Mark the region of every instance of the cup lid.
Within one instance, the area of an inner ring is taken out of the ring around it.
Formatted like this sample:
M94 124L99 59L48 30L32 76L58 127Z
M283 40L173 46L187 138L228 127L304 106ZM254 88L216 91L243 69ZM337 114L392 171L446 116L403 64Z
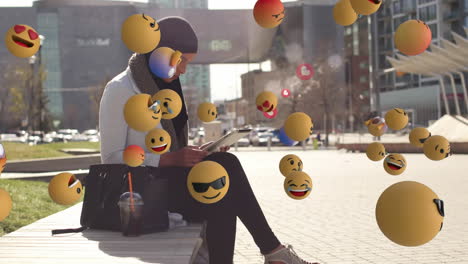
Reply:
M130 200L131 194L130 192L125 192L120 196L118 204L121 205L128 205L130 204ZM143 205L144 203L143 199L139 193L133 192L133 197L134 205Z

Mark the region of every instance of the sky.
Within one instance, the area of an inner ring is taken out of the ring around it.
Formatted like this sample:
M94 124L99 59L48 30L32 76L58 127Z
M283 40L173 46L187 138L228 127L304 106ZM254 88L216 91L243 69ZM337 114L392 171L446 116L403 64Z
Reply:
M249 70L260 69L260 64L212 64L210 67L211 97L212 101L221 100L227 100L241 97L241 81L240 76ZM254 7L256 0L208 0L208 9L251 9ZM32 6L33 0L0 0L0 6ZM267 71L271 70L268 62L266 62L261 65L262 70ZM148 2L145 0L133 0L133 2ZM282 0L282 2L290 2L296 0ZM117 0L120 1L127 1L125 0Z

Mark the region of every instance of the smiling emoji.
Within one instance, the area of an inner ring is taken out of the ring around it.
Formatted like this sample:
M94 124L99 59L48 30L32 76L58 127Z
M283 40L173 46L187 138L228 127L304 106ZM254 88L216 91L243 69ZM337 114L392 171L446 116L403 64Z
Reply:
M125 120L129 126L133 129L141 132L145 132L150 130L155 127L159 124L162 116L160 105L158 102L152 102L150 94L138 94L129 98L126 103L124 107L124 116Z
M405 128L408 123L408 116L407 114L403 109L399 108L394 108L386 113L385 116L385 122L389 128L390 128L394 130L399 130Z
M277 107L278 101L277 96L272 92L268 91L264 91L260 93L259 93L256 98L256 105L258 110L264 112L264 115L268 118L272 118L276 116L277 114Z
M313 128L313 123L311 117L306 114L302 112L296 112L289 115L285 121L284 126L284 130L287 136L291 139L297 141L301 141L305 140L312 134Z
M180 112L182 108L182 102L181 98L178 93L172 90L168 89L163 89L156 93L152 98L153 101L161 101L162 119L171 119L176 117Z
M161 37L160 28L155 19L150 16L143 14L135 14L128 17L123 23L121 29L121 38L124 43L128 49L134 52L143 54L148 53L155 49L158 45Z
M378 226L384 235L393 242L399 245L411 247L422 245L432 240L441 230L443 226L444 216L444 202L430 188L423 184L412 181L402 181L394 184L387 188L380 196L376 205L375 213Z
M284 183L284 189L287 195L291 198L298 200L304 199L304 198L308 197L312 189L312 181L308 174L304 172L300 171L294 171L289 173L287 177L285 178Z
M432 159L430 160L438 161L447 158L450 154L451 156L451 150L449 141L444 137L442 136L437 135L429 137L427 140L426 139L423 145L423 151L427 158Z
M18 57L23 58L31 57L39 50L40 46L40 41L39 34L31 27L27 25L20 24L12 27L8 30L5 36L5 42L6 46L10 53Z
M382 3L382 0L350 0L351 5L354 10L357 14L365 15L369 15L374 13L378 10Z
M428 48L430 44L432 39L432 35L430 27L424 22L419 20L408 20L403 23L399 25L395 32L394 39L394 43L396 48L402 53L409 56L417 55L423 52Z
M411 144L417 147L423 147L424 142L431 136L431 134L426 128L422 127L417 127L412 130L411 131L409 135L409 140Z
M378 117L375 117L366 121L365 124L367 126L368 130L369 133L374 136L379 137L377 136L382 136L387 130L387 126L385 123L383 118L376 116Z
M280 160L279 165L280 172L286 177L292 172L295 171L302 171L303 167L303 164L301 159L297 156L293 154L290 154L286 155Z
M403 155L399 154L389 154L384 160L383 165L386 172L392 175L398 175L402 174L405 170L407 165L406 161Z
M137 145L130 145L124 150L123 155L123 159L126 164L131 167L137 167L141 165L144 162L145 158L145 154L144 149Z
M369 144L366 151L366 154L369 159L373 161L379 161L383 159L387 153L383 144L378 142L374 142L370 144Z
M284 6L281 1L277 0L258 0L255 5L253 11L253 15L255 20L259 26L266 28L272 28L276 27L281 24L285 16L285 11Z
M65 172L66 173L61 173L55 176L49 183L48 188L49 194L52 200L57 203L63 205L70 205L74 203L79 200L82 194L82 185L80 181L73 174Z
M217 117L217 112L216 105L212 104L214 103L205 102L203 103L201 103L198 107L198 111L197 111L199 119L204 122L209 122L214 121Z
M168 132L163 129L159 128L156 128L148 132L145 138L145 142L147 149L156 154L160 155L170 150L171 144L171 138Z
M194 166L190 171L187 178L187 188L192 197L199 202L207 204L215 203L224 198L229 189L230 182L228 173L223 166L216 162L212 161L202 161Z

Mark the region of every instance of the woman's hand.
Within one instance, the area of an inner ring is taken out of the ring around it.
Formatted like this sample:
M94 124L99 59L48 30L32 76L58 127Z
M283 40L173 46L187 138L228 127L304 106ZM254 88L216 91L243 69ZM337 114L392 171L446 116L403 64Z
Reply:
M222 146L219 148L219 152L227 152L230 148L230 146ZM201 149L203 149L215 141L211 141L209 142L208 142L199 147Z
M187 146L175 152L169 152L164 154L160 156L159 166L162 167L178 166L185 167L192 167L201 161L205 157L209 154L208 152L200 149L196 146Z

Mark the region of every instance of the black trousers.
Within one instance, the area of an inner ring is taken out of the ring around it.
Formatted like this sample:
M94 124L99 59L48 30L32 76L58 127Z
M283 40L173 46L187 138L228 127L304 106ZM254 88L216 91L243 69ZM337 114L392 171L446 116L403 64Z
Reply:
M236 156L227 152L217 152L208 156L203 160L209 160L217 162L223 166L229 174L230 182L230 187L225 197L216 203L210 204L205 204L197 201L193 198L188 191L186 183L188 174L191 168L178 167L173 174L169 176L169 210L172 212L177 212L183 215L186 219L194 221L207 220L207 228L206 232L209 252L210 263L223 264L233 263L236 228L236 221L238 216L253 237L262 254L268 253L280 245L279 241L271 230L251 188L250 184L240 163Z

